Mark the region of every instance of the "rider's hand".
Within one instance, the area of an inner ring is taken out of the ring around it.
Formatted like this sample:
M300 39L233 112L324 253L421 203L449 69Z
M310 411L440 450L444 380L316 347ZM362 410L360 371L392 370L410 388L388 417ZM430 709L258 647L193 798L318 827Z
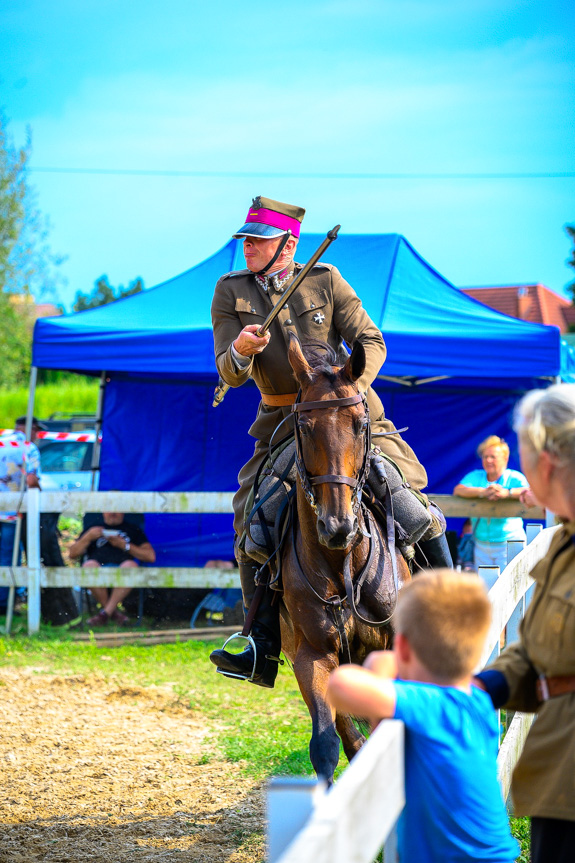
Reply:
M270 335L269 331L261 338L255 335L260 325L253 324L245 327L233 343L236 350L240 355L249 357L262 352L270 341Z

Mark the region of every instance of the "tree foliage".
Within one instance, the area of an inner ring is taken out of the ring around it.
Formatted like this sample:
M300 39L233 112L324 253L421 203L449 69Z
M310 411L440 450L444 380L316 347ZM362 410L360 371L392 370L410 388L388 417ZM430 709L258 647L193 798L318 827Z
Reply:
M8 132L8 123L0 110L0 290L5 293L32 293L38 299L55 298L62 278L58 269L64 259L52 253L48 244L49 221L38 209L36 192L28 182L28 167L31 151L31 135L29 129L26 145L22 147L15 146Z
M116 288L110 286L107 275L103 275L95 281L93 290L90 294L77 291L73 307L73 311L77 312L102 306L114 301L120 299L136 294L142 291L144 287L142 279L138 277L125 288L121 285Z
M0 387L7 388L24 384L27 380L30 362L32 328L34 319L32 293L37 298L47 299L55 294L60 280L58 269L62 259L52 254L47 242L49 222L39 211L35 192L28 182L28 165L31 149L30 131L25 146L16 148L9 134L7 120L0 110Z
M565 229L570 238L573 243L573 248L571 251L571 256L567 263L569 266L575 270L575 224L573 225L567 225ZM573 304L575 304L575 280L566 286L566 290L571 297Z

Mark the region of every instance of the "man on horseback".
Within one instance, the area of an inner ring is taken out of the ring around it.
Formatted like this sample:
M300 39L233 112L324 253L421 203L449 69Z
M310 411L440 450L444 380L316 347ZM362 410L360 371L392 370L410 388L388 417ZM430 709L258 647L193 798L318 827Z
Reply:
M256 334L271 309L280 299L286 287L302 267L294 259L305 209L258 196L253 202L244 225L232 236L242 238L247 269L226 274L217 283L212 305L212 315L216 363L221 378L231 387L242 386L251 376L260 390L261 401L256 418L248 433L256 439L254 454L238 475L240 487L234 498L235 552L239 567L245 610L249 607L255 591L255 577L260 565L246 554L242 547L246 504L258 470L267 456L269 443L277 426L285 419L283 438L291 428L291 409L296 398L298 385L288 359L288 346L291 332L303 342L320 340L330 345L344 363L347 353L344 343L362 342L366 357L365 371L358 382L359 390L366 393L372 431L382 452L398 466L410 488L418 491L427 485L427 473L409 446L396 432L393 423L385 418L382 402L371 386L385 360L386 348L381 332L367 314L355 292L334 266L320 262L314 267L263 337ZM254 652L251 643L242 653L234 654L222 649L213 651L210 658L222 673L249 679L259 685L273 688L281 649L278 603L273 604L271 590L265 590L259 604L250 630L256 649L254 674ZM439 510L430 505L430 526L418 542L427 560L432 567L450 567L452 563L445 536L445 522ZM425 495L419 497L428 505Z

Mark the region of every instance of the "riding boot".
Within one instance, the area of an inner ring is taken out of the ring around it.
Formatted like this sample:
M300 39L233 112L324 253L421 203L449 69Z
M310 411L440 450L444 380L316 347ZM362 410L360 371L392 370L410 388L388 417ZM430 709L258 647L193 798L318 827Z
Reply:
M281 639L279 617L279 603L272 605L273 594L267 587L262 595L250 632L256 647L254 668L254 651L251 643L240 653L234 654L222 649L217 649L210 654L210 659L223 674L249 680L254 684L268 688L273 688L280 661ZM255 592L255 577L260 567L251 558L248 562L238 561L239 570L244 600L244 613L245 617Z
M424 569L453 568L453 562L445 533L442 533L428 540L419 540L416 547L416 562Z

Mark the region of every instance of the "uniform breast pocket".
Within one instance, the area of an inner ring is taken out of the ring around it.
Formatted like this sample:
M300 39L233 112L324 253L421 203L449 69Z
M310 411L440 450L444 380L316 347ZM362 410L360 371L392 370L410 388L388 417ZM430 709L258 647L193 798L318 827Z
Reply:
M243 326L254 324L260 325L264 321L266 314L260 302L242 298L237 298L235 305L236 312Z
M332 323L332 311L328 296L325 291L316 291L312 293L294 296L290 304L292 313L296 315L300 331L303 335L317 339L326 340Z
M562 578L563 584L559 584L550 591L541 622L538 626L537 641L561 655L561 665L570 658L573 668L571 673L575 673L575 584L571 587L565 584Z

